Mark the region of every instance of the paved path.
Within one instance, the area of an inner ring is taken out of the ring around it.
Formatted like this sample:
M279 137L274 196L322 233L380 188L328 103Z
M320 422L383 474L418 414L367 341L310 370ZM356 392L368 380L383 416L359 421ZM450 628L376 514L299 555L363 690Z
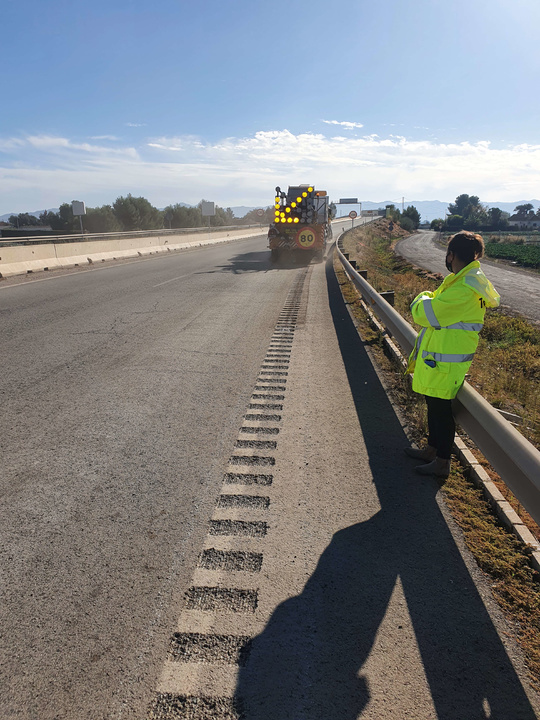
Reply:
M501 295L501 304L531 319L536 322L540 322L540 274L505 264L483 259L482 264L487 275ZM436 241L438 233L431 231L420 231L409 237L399 241L396 246L396 253L418 266L428 270L446 275L445 262L445 250Z

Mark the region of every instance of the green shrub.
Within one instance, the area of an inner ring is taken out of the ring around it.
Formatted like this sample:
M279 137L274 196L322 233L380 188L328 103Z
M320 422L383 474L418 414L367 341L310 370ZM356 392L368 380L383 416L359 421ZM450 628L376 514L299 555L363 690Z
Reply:
M485 244L486 255L489 257L509 260L513 261L522 266L536 268L540 268L540 245L529 245L521 244L517 241L512 243L499 243L489 242ZM522 244L524 242L520 239Z

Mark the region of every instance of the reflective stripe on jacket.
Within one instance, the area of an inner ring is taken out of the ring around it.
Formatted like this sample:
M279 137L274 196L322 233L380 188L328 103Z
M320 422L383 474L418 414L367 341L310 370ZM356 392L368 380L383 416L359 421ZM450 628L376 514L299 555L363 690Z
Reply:
M473 261L458 273L449 275L435 292L427 291L419 294L410 305L414 321L422 327L409 360L407 372L413 372L413 390L424 395L449 399L455 397L464 380L477 347L479 334L483 324L486 307L498 307L501 298L481 270L479 261Z

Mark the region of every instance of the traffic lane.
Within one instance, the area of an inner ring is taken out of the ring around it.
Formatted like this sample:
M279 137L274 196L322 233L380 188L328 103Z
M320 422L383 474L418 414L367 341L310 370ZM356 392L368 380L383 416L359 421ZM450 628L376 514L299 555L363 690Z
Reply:
M141 319L141 312L149 312L161 303L176 302L176 288L171 288L169 293L159 291L162 284L181 282L181 291L207 271L234 271L236 257L250 257L256 252L261 259L260 270L269 272L272 268L262 235L253 240L236 243L232 245L206 247L171 255L150 257L72 271L59 271L54 275L22 277L10 285L0 284L0 321L2 325L2 349L6 351L19 345L19 358L33 365L33 357L26 357L23 349L28 341L33 342L40 333L47 348L47 355L43 362L56 350L62 358L72 352L81 351L85 338L91 347L117 323L125 324L128 317L134 322ZM53 347L46 339L57 330L61 333L68 314L72 316L76 325L71 333L62 339L71 346ZM112 326L108 326L111 301L118 310L118 319L114 318ZM142 310L136 305L147 302Z
M513 311L519 313L536 322L540 322L540 276L524 269L500 264L485 258L481 261L485 268L485 272L501 296L501 305L509 308ZM400 255L410 262L429 271L446 274L445 265L445 249L436 243L437 233L430 231L421 231L398 242L395 249L396 253Z
M1 302L11 310L1 316L3 374L0 387L3 402L0 571L3 577L0 618L3 628L0 673L5 692L4 713L22 718L143 717L174 617L178 615L189 574L196 561L225 465L270 337L296 268L275 270L262 258L269 255L260 241L228 246L71 276L3 291ZM251 252L264 269L238 271L239 258Z
M269 273L293 270L300 265L297 258L278 266L271 264L265 234L248 241L242 241L225 246L210 246L165 256L150 257L74 271L63 271L41 278L23 276L10 285L0 284L0 319L2 334L2 354L13 353L17 356L17 366L3 365L14 371L2 377L6 387L19 389L36 383L57 367L63 367L70 354L83 354L116 333L120 327L141 323L145 313L149 318L167 310L172 303L178 313L183 314L185 306L178 306L177 287L191 297L189 288L207 274L210 283L218 282L219 275L258 272ZM75 324L69 333L64 333L61 344L48 341L57 332L62 333L68 314ZM26 350L28 343L45 347L38 364ZM117 316L110 316L111 302L118 311Z

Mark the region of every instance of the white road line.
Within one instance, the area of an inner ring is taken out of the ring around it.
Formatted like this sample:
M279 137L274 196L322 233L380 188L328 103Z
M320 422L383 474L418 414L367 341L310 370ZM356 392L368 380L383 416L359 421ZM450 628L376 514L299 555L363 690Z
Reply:
M183 278L191 276L194 273L191 273L176 277L153 286L153 288L156 288Z

